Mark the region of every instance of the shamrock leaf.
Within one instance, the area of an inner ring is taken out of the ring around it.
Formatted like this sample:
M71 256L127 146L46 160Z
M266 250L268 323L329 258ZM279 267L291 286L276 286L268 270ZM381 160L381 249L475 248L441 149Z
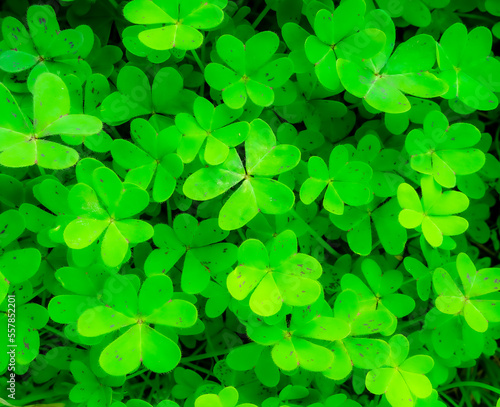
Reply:
M292 62L286 57L278 58L274 57L279 45L279 38L274 32L264 31L253 36L244 44L237 38L230 35L224 35L217 40L216 49L219 56L225 64L211 63L205 69L205 79L212 88L222 92L222 97L226 105L233 109L242 108L247 102L247 97L258 106L269 106L274 103L275 94L273 89L282 86L289 79L293 72Z
M110 93L110 86L107 78L100 74L93 74L88 77L82 92L80 85L75 83L71 92L71 113L78 114L86 113L84 114L101 118L99 107L103 101ZM83 143L89 149L96 152L108 152L111 146L112 138L103 130L98 133L91 135L62 135L61 138L64 142L70 145L79 145Z
M437 48L439 69L442 71L437 75L449 85L449 90L442 97L450 100L450 105L453 109L458 103L463 104L471 109L488 110L496 109L498 105L498 98L494 93L500 91L500 86L491 79L500 75L500 62L490 55L492 44L492 33L487 27L476 27L468 33L465 25L461 23L455 23L443 33Z
M408 184L404 183L399 185L397 197L402 210L399 214L399 221L404 228L411 229L421 227L422 232L430 245L437 248L443 244L443 236L454 236L465 232L468 227L468 223L466 219L453 215L464 211L469 206L469 200L465 194L455 191L448 191L442 192L442 188L436 183L431 175L426 175L421 178L422 199L420 199L415 189Z
M338 57L355 59L360 61L371 58L380 52L385 45L386 37L383 31L375 28L364 28L364 18L366 7L364 0L348 0L343 2L332 12L323 8L316 15L314 21L315 36L309 36L305 43L305 52L310 62L314 64L315 72L321 84L331 90L339 92L340 82L336 66Z
M64 240L70 249L82 249L87 247L103 235L100 252L102 259L108 267L117 267L124 259L130 246L150 239L153 234L153 227L145 221L130 218L144 210L149 203L149 196L144 190L131 183L122 183L116 174L106 167L101 167L94 170L92 174L92 187L84 183L78 183L70 191L68 197L69 206L77 217L67 225L64 231Z
M413 407L417 399L426 398L431 395L432 389L432 384L425 375L434 367L434 361L430 356L424 355L417 355L407 358L409 350L409 343L407 338L402 335L395 335L388 341L391 348L390 355L387 364L389 367L380 368L369 371L366 377L366 388L374 394L385 394L389 402L392 406Z
M62 267L57 270L55 274L55 278L62 286L66 290L63 294L54 296L49 303L47 308L51 319L57 323L68 324L64 330L65 335L73 341L79 343L86 345L93 345L99 342L99 338L87 338L80 335L77 329L77 322L82 313L88 309L93 308L101 304L99 300L103 295L106 280L111 276L110 271L105 269L103 265L95 264L87 267Z
M395 172L401 154L398 150L392 149L382 149L380 140L375 134L368 133L358 142L357 149L353 156L353 160L359 160L368 163L373 171L372 177L370 181L370 188L375 196L381 197L385 198L395 196L397 192L397 187L405 180Z
M194 92L184 89L184 80L178 71L172 67L164 67L157 72L151 86L147 76L142 70L134 66L125 66L119 71L117 79L117 91L106 97L100 107L102 119L106 123L114 125L121 124L135 117L154 114L169 115L174 115L181 112L190 111L195 96Z
M43 73L38 77L33 89L34 119L33 125L25 116L13 96L4 85L0 83L0 104L1 108L0 125L0 164L9 167L25 167L37 164L39 167L51 169L62 169L73 166L77 162L79 157L77 152L71 148L51 141L44 140L45 137L56 135L92 135L97 133L103 128L100 120L91 116L80 114L70 114L70 99L67 87L62 79L52 73Z
M436 61L436 42L430 35L424 34L416 35L399 45L392 54L395 42L395 29L394 24L388 15L382 10L374 10L366 18L366 27L377 26L385 32L387 38L385 47L378 55L367 61L361 62L348 58L338 58L337 67L340 79L346 90L359 98L363 98L368 105L374 108L387 113L402 113L410 110L411 106L405 94L423 98L431 98L443 95L448 91L448 84L430 72Z
M75 75L79 77L82 82L91 74L91 69L87 62L80 58L80 51L84 46L84 35L80 31L71 29L60 30L54 9L50 6L34 5L27 10L27 21L29 29L29 34L22 22L11 16L6 17L2 22L2 32L5 45L0 47L3 51L0 55L0 69L10 73L16 73L31 70L28 79L28 85L31 90L38 76L45 72L50 72L60 76Z
M30 203L23 203L20 207L20 211L24 218L28 230L37 233L37 242L41 245L47 247L52 247L56 244L64 244L63 232L68 223L72 221L75 217L67 202L69 191L63 184L52 178L48 178L33 187L33 195L48 211L37 206Z
M227 0L188 1L176 0L166 3L160 0L149 1L145 0L133 0L126 5L123 11L125 18L134 24L145 24L149 28L139 33L138 39L148 47L157 50L165 50L176 48L183 50L193 50L200 47L203 42L203 36L198 30L205 30L214 29L222 23L224 16L222 9L226 7Z
M22 248L13 250L1 251L0 262L0 304L4 300L10 288L11 284L20 284L28 280L38 271L41 261L41 255L39 250L35 248ZM8 210L0 213L0 250L6 247L13 242L25 231L25 223L23 218L17 210Z
M412 130L405 139L405 148L411 156L411 165L413 169L421 173L433 175L435 181L444 187L449 188L455 187L457 182L456 175L465 175L472 174L480 170L485 162L485 154L477 148L472 148L481 140L481 133L476 127L468 123L456 123L450 126L446 116L437 110L426 115L423 126L423 130L417 129Z
M341 284L343 290L349 289L357 293L360 307L365 307L369 309L386 309L392 314L392 324L387 330L393 330L396 328L397 318L401 318L410 314L415 309L415 301L410 297L403 294L397 293L403 282L403 276L401 272L397 270L390 270L383 272L378 264L373 259L365 259L361 265L362 271L369 287L358 277L354 274L346 274L342 277Z
M306 318L300 318L298 313L302 313L302 309L297 308L291 316L289 327L285 319L274 325L263 324L259 326L247 328L247 335L254 341L265 346L272 346L271 354L275 364L283 371L293 371L299 367L314 372L324 372L334 359L334 354L326 347L327 343L345 338L349 333L349 326L343 320L326 315L316 314Z
M72 402L79 403L87 403L88 406L101 405L107 406L111 404L112 398L112 390L109 386L121 386L125 380L124 376L119 377L107 376L103 378L98 378L86 364L78 360L73 360L70 364L70 370L77 384L69 391L69 398Z
M432 272L422 263L418 260L413 257L408 256L404 258L404 265L406 269L413 277L416 281L417 291L419 298L423 301L427 301L430 297L432 278Z
M360 161L351 161L349 153L345 146L339 145L332 150L329 161L329 169L321 157L311 157L308 162L309 177L300 188L300 195L301 201L307 205L311 204L321 193L326 186L326 191L323 202L324 208L331 213L341 215L344 213L344 203L354 206L358 206L366 204L372 199L372 194L368 185L372 175L372 168L367 164Z
M352 372L353 366L363 369L375 369L386 363L390 350L388 345L384 340L368 338L364 336L385 332L393 323L393 318L389 311L383 308L369 309L361 305L355 292L350 290L343 290L335 300L334 309L335 318L346 322L351 330L347 337L334 341L330 347L334 355L333 361L323 373L327 377L334 380L343 380Z
M195 401L194 406L197 407L258 407L254 404L248 403L238 404L239 395L237 389L231 386L232 387L226 387L217 394L204 394L198 397Z
M276 145L276 138L270 126L261 119L256 119L251 122L250 132L245 142L246 162L246 171L236 150L231 148L225 162L217 166L200 169L188 177L183 187L184 194L190 199L203 201L212 199L222 194L242 181L242 185L235 191L221 209L219 215L219 226L224 230L233 230L244 226L260 212L267 214L283 214L290 210L295 200L293 193L287 186L270 178L291 170L300 162L300 151L297 147L290 145Z
M297 253L297 238L292 230L286 230L268 243L268 247L258 240L254 239L245 240L238 250L238 259L240 264L230 273L227 279L227 286L230 293L236 300L243 300L251 293L249 301L250 307L257 315L270 316L278 313L284 304L292 306L302 306L310 304L317 300L321 292L321 284L316 280L321 276L322 270L320 263L314 258L306 254Z
M498 309L500 298L496 293L500 288L500 269L496 268L485 268L478 270L468 255L464 253L460 253L456 259L456 265L463 289L459 289L454 281L446 270L442 268L438 268L434 271L433 278L434 288L439 295L436 300L436 307L442 312L446 314L459 314L463 315L468 325L477 332L485 332L488 328L488 322L500 322L500 313Z
M340 229L347 232L346 238L350 248L354 252L366 256L372 251L373 244L373 237L372 224L385 251L396 256L404 250L407 239L407 233L405 228L398 222L397 215L400 211L400 207L395 197L385 202L382 198L377 198L365 206L359 207L347 206L343 215L341 216L330 214L330 219L333 224Z
M229 269L236 260L236 246L230 243L219 243L227 237L229 233L220 229L217 224L217 219L208 219L199 223L194 217L188 214L180 214L174 219L173 227L163 224L155 224L153 241L158 248L149 255L145 263L145 271L147 275L168 273L176 263L185 255L181 278L181 287L184 292L193 294L201 292L206 289L210 281L210 276Z
M243 113L242 109L234 110L223 104L215 107L206 98L198 97L194 103L194 117L187 113L181 113L176 116L175 121L177 127L183 135L177 151L179 155L186 164L194 160L206 139L206 144L204 154L205 161L210 165L218 165L223 163L227 158L229 153L229 149L237 146L245 140L248 134L250 127L247 122L240 122L232 123Z
M29 303L22 305L16 305L15 312L15 317L13 321L6 313L2 312L0 319L2 326L7 327L7 323L11 324L10 329L15 323L15 335L9 335L7 343L7 335L5 335L5 345L10 345L15 344L15 371L22 371L24 365L26 370L32 361L38 356L41 344L41 340L39 332L47 323L49 318L47 310L39 304L33 303ZM10 350L10 347L5 346L5 348Z
M272 348L270 348L253 342L233 348L226 358L226 362L231 369L238 371L246 371L254 369L256 376L262 384L268 387L276 387L280 379L280 373L279 369L274 362L272 358Z
M172 299L173 287L170 278L161 274L147 278L144 282L138 295L136 289L129 279L119 274L109 278L106 284L109 296L103 298L104 304L87 310L78 318L78 331L82 336L95 337L116 331L123 328L128 328L125 332L107 346L102 352L99 358L99 363L106 373L113 376L125 375L137 369L142 362L145 367L157 373L164 373L173 369L180 361L181 353L177 344L169 338L151 327L150 324L178 328L187 328L193 326L197 319L197 311L194 305L184 300L178 299Z
M183 171L184 167L182 160L174 151L179 144L181 136L174 126L167 127L158 133L150 123L143 119L134 119L131 123L131 133L134 143L121 139L113 141L111 151L113 158L119 165L128 170L125 181L146 189L152 183L152 196L154 201L163 202L170 198Z

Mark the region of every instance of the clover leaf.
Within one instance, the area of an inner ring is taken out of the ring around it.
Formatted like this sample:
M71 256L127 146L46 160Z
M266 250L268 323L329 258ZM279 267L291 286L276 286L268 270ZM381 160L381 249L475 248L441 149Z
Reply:
M145 115L173 115L185 111L190 111L195 95L192 91L184 89L184 80L178 71L171 67L165 67L159 70L154 77L152 85L144 71L134 66L129 65L122 68L118 74L117 81L117 90L105 98L100 107L101 118L104 122L114 125L121 124L133 118Z
M1 108L0 125L1 132L0 139L0 165L17 168L37 165L42 168L55 169L63 169L73 166L79 159L78 153L72 148L44 139L46 137L56 135L92 135L97 133L103 128L100 120L91 116L80 114L70 114L70 99L67 87L62 79L52 73L43 73L38 77L33 89L34 120L32 124L23 113L15 99L5 85L0 84L0 104Z
M434 361L430 356L424 355L417 355L407 358L409 350L409 343L407 338L402 335L395 335L388 341L391 348L390 355L387 364L390 367L383 367L369 371L366 377L366 386L368 390L374 394L385 394L389 403L394 406L413 407L417 399L427 398L432 392L432 384L425 375L434 367Z
M23 203L19 209L25 221L27 229L33 232L37 233L37 242L41 245L47 247L53 247L54 243L59 244L65 244L63 236L64 229L75 217L67 202L69 191L63 184L52 178L48 178L33 187L33 195L41 204L53 214L52 216L47 210L38 207L30 203Z
M463 315L468 325L477 332L485 332L488 328L488 322L500 322L500 313L497 306L499 302L500 298L496 293L500 288L500 270L497 268L485 268L478 270L468 255L464 253L460 253L456 259L456 265L463 289L464 290L460 290L448 272L442 268L438 268L434 271L433 278L434 287L439 295L436 299L436 307L442 312L446 314L459 314Z
M252 340L262 345L272 346L271 354L275 364L284 371L293 371L299 367L312 372L324 372L334 359L334 354L325 345L329 342L345 338L349 333L349 326L343 320L329 316L317 314L305 319L298 317L297 312L291 316L289 327L285 319L274 325L263 324L259 326L248 328L247 333Z
M141 363L147 368L157 373L164 373L173 369L180 361L181 353L177 344L171 339L152 328L149 324L178 328L187 328L193 326L197 319L197 311L195 306L189 302L179 299L172 299L173 291L172 281L167 276L161 275L152 276L146 279L142 285L139 294L130 280L123 276L117 275L109 278L106 284L109 297L103 297L104 304L87 310L78 318L78 331L82 336L94 337L114 332L123 328L128 328L125 332L107 346L102 352L99 358L99 363L105 372L113 376L125 375L137 369Z
M198 97L194 103L194 117L187 113L181 113L176 116L175 121L177 127L183 135L177 151L179 155L186 164L193 161L206 139L206 144L204 154L205 161L210 165L218 165L223 163L227 158L229 153L229 149L237 146L245 140L251 127L247 122L233 122L243 113L242 109L234 110L223 104L215 107L205 98Z
M443 33L437 48L439 69L442 71L437 75L449 85L449 90L442 97L450 100L450 106L456 110L455 104L461 103L471 109L488 110L496 109L498 105L498 98L494 93L500 91L500 86L491 79L500 75L500 62L490 55L492 44L492 35L490 30L485 27L476 27L468 33L465 24L457 23L451 26Z
M111 386L121 386L125 380L125 376L117 377L109 376L102 378L98 378L86 364L78 360L73 360L70 364L70 370L77 383L69 392L69 398L72 402L79 403L87 403L88 406L99 405L110 406L112 399L112 391Z
M6 17L2 22L2 34L6 47L0 47L4 50L0 54L0 69L10 73L17 73L32 69L28 78L28 85L31 89L39 75L45 72L50 72L64 77L68 75L76 75L83 81L91 72L91 68L85 60L80 58L80 51L84 46L84 35L76 29L60 30L55 11L51 6L35 5L28 8L27 14L28 32L23 24L17 19L11 16Z
M392 319L392 324L387 329L392 331L396 328L397 318L401 318L411 313L415 307L415 301L409 296L397 292L403 282L403 276L401 272L397 270L390 270L383 272L377 262L371 259L365 259L361 265L362 271L365 278L368 283L368 287L356 274L346 274L342 277L341 284L343 290L349 289L357 293L360 307L365 307L369 309L386 309L391 313Z
M230 368L236 371L246 371L254 369L255 374L261 383L268 387L276 387L281 377L279 369L274 362L272 358L272 348L264 346L254 342L249 343L233 348L226 358L226 362Z
M245 142L245 148L246 156L245 169L238 154L235 149L231 149L225 162L217 166L200 169L188 177L183 187L184 194L190 199L204 201L212 199L222 194L242 181L242 185L235 191L221 209L219 215L219 226L224 230L232 230L240 228L249 222L260 212L267 214L283 214L290 210L295 200L293 193L287 186L271 178L295 168L300 160L300 151L297 147L290 145L276 145L276 138L270 126L260 118L252 121L249 134Z
M468 175L479 171L485 162L485 154L477 148L472 148L481 140L481 133L474 125L467 123L457 123L450 125L445 115L438 111L432 111L424 118L423 130L415 129L409 132L405 142L406 149L411 156L411 165L413 169L421 173L433 175L435 181L444 187L451 188L456 186L456 175Z
M364 18L366 7L364 0L348 0L343 2L332 12L323 8L316 15L314 21L315 36L309 36L305 42L305 52L310 62L314 64L315 72L321 84L330 90L339 91L340 83L336 65L338 57L349 59L351 58L359 61L372 58L382 50L385 44L386 38L384 31L374 28L364 28Z
M4 300L10 288L11 284L20 284L31 278L39 269L41 262L41 254L39 250L35 248L16 248L12 250L1 251L0 262L0 304ZM17 210L8 210L0 213L0 249L3 249L16 240L25 231L25 223L23 218Z
M329 218L334 225L343 231L347 231L346 239L352 251L365 256L371 253L373 246L373 236L372 225L374 226L377 236L385 251L391 254L396 255L400 254L404 249L407 239L407 234L406 230L398 221L397 216L400 211L400 207L396 198L384 201L380 198L376 198L367 205L359 207L347 206L342 216L330 214Z
M256 407L255 404L248 403L238 404L239 394L236 388L230 386L223 389L217 394L204 394L198 397L195 401L194 406L197 407Z
M281 87L290 77L293 72L293 66L288 57L275 58L274 55L278 49L279 39L277 35L270 31L264 31L253 36L244 44L236 37L229 35L224 35L217 40L216 49L219 56L225 64L211 63L205 69L205 79L212 88L222 92L222 97L226 105L233 109L243 108L249 99L258 106L269 106L274 103L275 94L273 88Z
M77 218L70 222L64 230L64 240L71 249L83 249L90 245L104 234L100 246L101 258L108 267L116 267L123 261L130 246L150 239L153 234L153 228L148 222L130 218L144 210L149 203L149 197L146 191L129 182L122 183L118 176L111 170L105 167L101 167L94 170L92 174L92 187L84 183L78 183L69 191L68 200L70 207Z
M183 171L184 166L180 157L174 152L179 144L181 136L174 126L169 127L157 132L151 124L143 119L134 119L131 123L131 133L134 143L121 139L113 141L111 152L114 160L124 168L128 170L124 181L131 183L145 189L152 183L152 196L154 201L163 202L170 198Z
M182 290L187 293L199 293L206 289L210 281L210 276L225 271L231 267L236 260L236 246L230 243L219 243L227 237L229 233L220 229L217 224L217 219L208 219L199 223L194 217L188 214L180 214L174 219L173 227L163 224L155 225L153 241L157 247L147 258L145 264L145 271L147 275L162 274L169 272L180 259L185 256L182 270L181 281Z
M399 203L402 209L399 215L399 221L404 228L411 229L421 227L421 230L427 241L432 247L438 247L442 245L444 236L453 236L458 235L466 231L468 227L467 220L454 214L462 212L469 206L469 200L465 194L457 191L448 191L442 192L442 188L436 183L431 175L426 175L421 178L422 199L420 199L415 189L408 184L404 183L399 186L397 195Z
M413 257L408 256L404 258L404 265L406 269L413 277L416 281L417 292L419 297L422 301L426 301L430 298L432 279L432 271L421 262Z
M139 33L138 37L140 41L148 47L157 50L168 50L174 48L182 50L193 50L200 47L203 42L203 35L197 30L206 30L213 29L220 25L224 18L223 10L227 4L227 0L209 0L201 2L196 0L175 0L167 2L159 0L133 0L126 5L123 11L125 18L134 24L148 25L148 29Z
M349 153L346 147L339 145L332 150L329 161L329 169L321 157L311 157L308 162L309 177L300 188L300 195L301 201L308 205L313 202L326 187L326 191L323 202L324 208L331 213L341 215L344 213L344 203L354 206L358 206L366 204L372 199L372 194L368 184L372 175L372 168L367 164L360 161L351 161Z
M390 349L387 343L380 339L368 338L364 336L385 332L393 323L393 317L387 309L380 308L376 309L368 309L359 302L355 291L343 290L335 300L334 309L334 316L348 324L350 331L348 336L335 341L329 346L334 355L333 361L323 373L327 377L334 380L343 380L353 371L353 366L362 369L375 369L385 364L390 353Z
M14 325L15 333L12 329L9 333L14 333L14 335L5 336L2 340L5 349L11 349L11 344L16 346L12 347L15 351L15 371L20 372L28 370L30 363L39 355L40 347L42 343L39 332L47 323L49 318L46 308L39 304L33 303L26 304L17 304L15 310L9 314L2 312L0 316L0 323L7 328L9 322L11 330ZM7 363L0 368L6 369Z
M373 58L363 62L359 62L349 58L338 58L337 67L340 79L346 90L365 101L368 105L378 110L388 113L402 113L410 110L411 106L405 94L423 98L431 98L443 95L449 90L446 82L430 72L436 63L436 42L430 35L424 34L415 35L399 45L393 53L395 41L395 31L394 24L388 15L382 10L374 10L366 18L366 27L373 25L382 29L385 33L387 38L385 48Z
M291 230L286 230L268 243L268 247L258 240L254 239L245 240L238 250L238 259L240 264L230 273L227 279L227 287L231 295L238 300L242 300L250 295L249 303L252 311L259 315L266 316L274 315L282 309L283 304L294 306L302 306L310 304L317 300L321 292L321 286L317 280L323 271L319 262L311 256L297 252L297 238Z

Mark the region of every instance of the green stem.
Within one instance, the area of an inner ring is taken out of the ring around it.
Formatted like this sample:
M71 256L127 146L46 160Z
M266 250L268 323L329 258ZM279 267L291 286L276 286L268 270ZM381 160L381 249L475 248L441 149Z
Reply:
M493 392L500 395L500 389L499 389L495 387L484 383L471 381L465 381L463 382L453 383L446 386L441 386L443 387L439 388L440 392L459 387L479 387Z
M167 221L169 226L171 226L173 225L172 216L172 212L170 202L170 200L167 200Z
M241 229L237 229L237 231L239 235L242 240L243 241L247 240L246 239Z
M458 406L450 397L445 394L441 392L439 392L439 395L447 401L454 407L458 407Z
M117 10L118 11L120 7L119 7L118 3L114 0L108 0L111 6Z
M213 375L212 371L209 370L199 366L195 365L191 363L186 363L181 361L181 363L182 363L188 367L190 367L190 368L206 374L210 376L214 376Z
M55 393L54 390L50 390L46 392L30 396L24 398L19 400L15 400L15 404L11 404L13 405L26 406L30 404L35 401L42 401L46 403L47 399L51 399L58 396L68 395L69 388L65 391Z
M150 369L145 368L145 369L140 370L135 373L128 376L125 378L128 380L130 379L138 376L141 375L149 370Z
M30 301L34 298L35 298L47 289L45 287L41 287L43 288L38 289L32 296L29 300L26 301L26 303Z
M191 356L184 358L181 359L181 362L185 364L190 362L195 361L207 359L228 354L231 350L232 349L226 349L222 351L215 351L207 353L201 355L197 355Z
M38 166L38 168L40 172L41 176L45 176L46 174L45 169L40 166Z
M406 321L398 325L397 329L401 330L413 325L424 321L426 315L424 315L420 317L412 320L410 321Z
M47 325L43 328L46 330L66 340L68 339L67 337L56 329L48 325Z
M262 20L270 10L270 6L268 5L266 5L266 6L262 12L259 15L252 25L252 29L253 27L255 29L257 26Z
M199 57L195 50L191 50L192 54L200 69L203 74L205 68L203 63Z
M338 259L341 256L338 252L325 242L321 236L306 222L302 219L300 215L293 209L290 210L290 211L292 215L298 219L302 220L302 221L308 230L311 235L316 239L319 244L333 256Z
M455 13L456 16L467 18L485 21L488 21L492 23L495 23L495 21L485 16L472 14L462 13Z

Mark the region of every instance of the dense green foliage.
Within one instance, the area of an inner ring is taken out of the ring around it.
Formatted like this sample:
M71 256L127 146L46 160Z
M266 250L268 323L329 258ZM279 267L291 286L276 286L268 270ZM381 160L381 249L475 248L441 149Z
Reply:
M500 1L496 0L63 0L42 5L30 0L4 0L0 15L0 267L1 373L16 375L15 399L9 386L0 387L0 401L7 406L55 404L83 407L445 407L499 406L500 272L499 263L500 121L500 60L493 51L500 43ZM15 365L5 350L15 343Z

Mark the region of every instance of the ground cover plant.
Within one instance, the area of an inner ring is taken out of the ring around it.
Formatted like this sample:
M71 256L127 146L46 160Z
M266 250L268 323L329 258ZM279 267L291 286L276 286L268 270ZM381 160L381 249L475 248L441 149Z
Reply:
M112 407L500 407L500 241L499 237L500 149L500 0L249 0L3 0L0 10L0 372L0 404L5 406Z

